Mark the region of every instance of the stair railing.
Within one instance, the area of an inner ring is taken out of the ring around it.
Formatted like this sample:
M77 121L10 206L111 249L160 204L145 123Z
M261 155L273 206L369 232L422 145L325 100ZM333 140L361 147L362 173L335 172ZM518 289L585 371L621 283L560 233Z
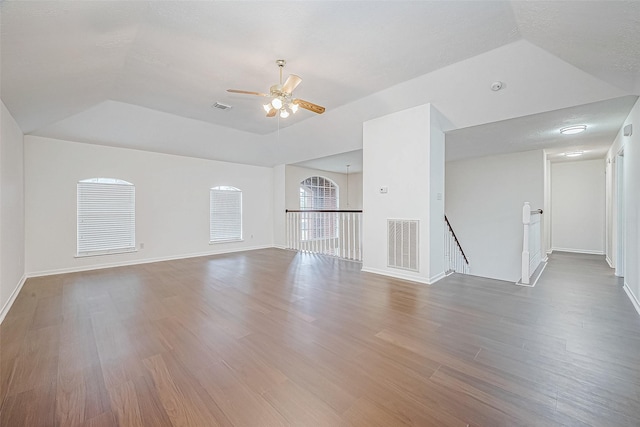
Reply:
M445 222L447 227L445 227L445 270L447 273L451 273L455 272L465 274L469 274L470 270L470 263L448 219L445 214Z

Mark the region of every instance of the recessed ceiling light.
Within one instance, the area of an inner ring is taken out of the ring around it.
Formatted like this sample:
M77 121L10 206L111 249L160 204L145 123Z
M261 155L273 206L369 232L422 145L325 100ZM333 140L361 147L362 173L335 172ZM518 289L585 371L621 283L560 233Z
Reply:
M564 153L565 158L566 157L577 157L583 155L584 152L582 151L574 151L576 152L572 152Z
M575 125L577 126L573 126L565 127L560 129L560 133L564 134L565 135L570 135L580 133L586 130L587 126L585 125Z

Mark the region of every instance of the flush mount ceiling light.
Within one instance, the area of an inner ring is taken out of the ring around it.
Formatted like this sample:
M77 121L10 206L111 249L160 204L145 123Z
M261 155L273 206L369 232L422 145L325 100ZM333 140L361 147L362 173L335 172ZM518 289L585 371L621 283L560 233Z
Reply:
M567 157L577 157L583 155L584 152L582 151L576 151L574 152L570 152L564 153L564 156Z
M585 125L574 125L576 126L571 126L562 128L560 129L560 133L567 135L577 134L582 132L586 130L587 126Z

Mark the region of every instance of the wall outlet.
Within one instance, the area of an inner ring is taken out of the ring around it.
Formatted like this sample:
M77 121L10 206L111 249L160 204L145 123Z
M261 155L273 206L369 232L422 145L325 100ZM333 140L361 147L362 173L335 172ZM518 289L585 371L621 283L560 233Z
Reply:
M140 243L139 246L140 249L144 249L144 245L146 245L144 243Z

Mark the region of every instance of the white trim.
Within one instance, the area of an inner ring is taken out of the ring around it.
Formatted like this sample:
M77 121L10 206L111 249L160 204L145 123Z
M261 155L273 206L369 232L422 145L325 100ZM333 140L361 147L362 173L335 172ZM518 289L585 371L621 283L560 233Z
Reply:
M434 276L429 279L429 284L433 284L442 279L448 276L445 272L440 272L440 273Z
M399 273L386 271L386 270L375 269L373 268L363 267L360 271L376 274L394 278L414 282L430 285L433 283L428 280L424 278L418 277L408 274Z
M290 249L291 248L287 248L286 245L273 245L272 247L274 248L286 250Z
M30 272L26 274L27 278L53 275L86 271L143 264L167 261L208 256L228 253L248 251L271 248L275 247L272 245L262 245L257 246L231 249L205 252L163 257L152 258L137 260L95 265L82 266L34 272Z
M547 262L548 258L546 258L541 262L542 267L537 269L532 277L534 277L533 283L527 284L523 283L521 278L518 282L515 282L515 285L527 287L534 287L541 276L548 263Z
M628 286L626 282L625 281L623 288L627 294L638 314L640 315L640 300L636 297Z
M577 249L569 248L559 248L555 247L551 250L553 251L568 252L573 253L584 254L605 255L604 251L590 250Z
M614 267L612 261L610 260L609 255L605 255L605 259L609 266L609 267L613 269Z
M221 240L209 241L209 245L213 245L238 242L242 242L245 240L241 238L239 239L233 239Z
M0 325L3 322L6 315L9 311L27 279L27 275L25 273L22 277L7 301L0 311Z
M99 256L110 255L139 252L135 247L134 248L122 249L118 249L102 251L95 251L79 253L74 256L76 258L83 258Z

